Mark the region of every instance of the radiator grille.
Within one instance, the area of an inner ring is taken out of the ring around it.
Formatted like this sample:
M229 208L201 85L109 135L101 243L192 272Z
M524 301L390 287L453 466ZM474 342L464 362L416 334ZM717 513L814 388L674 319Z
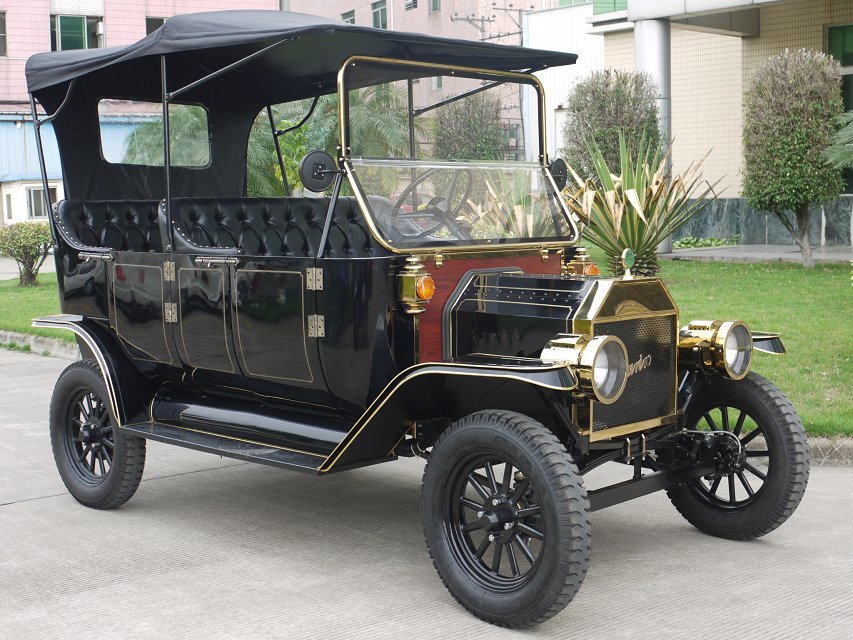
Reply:
M613 404L592 403L592 430L597 431L672 414L675 410L676 325L678 320L675 315L660 317L644 318L596 323L594 327L594 335L613 335L619 337L627 348L629 363L636 363L642 358L652 356L649 365L629 378L622 396Z

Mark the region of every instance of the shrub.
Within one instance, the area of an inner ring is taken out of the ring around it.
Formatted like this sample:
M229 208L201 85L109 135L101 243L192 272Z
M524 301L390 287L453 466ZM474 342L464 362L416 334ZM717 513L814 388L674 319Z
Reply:
M44 262L53 243L50 229L47 223L22 222L0 228L0 255L14 259L17 263L19 271L19 281L21 286L30 286L35 285L38 272Z
M620 162L619 134L623 134L628 146L635 146L644 138L651 147L656 147L660 141L657 104L658 88L650 76L644 73L605 70L593 72L590 76L576 84L566 102L567 118L563 134L563 157L583 179L596 179L596 168L588 150L593 144L600 150L606 165L616 167Z
M743 196L752 207L774 213L790 233L800 248L804 266L814 266L809 239L809 205L837 198L842 188L841 172L828 163L824 155L837 128L836 119L842 111L840 64L831 57L822 53L803 49L795 52L788 51L771 57L757 70L744 96L744 166ZM794 221L789 217L792 210Z
M673 242L673 249L704 248L726 246L736 245L740 243L740 236L738 235L729 238L710 238L687 236Z
M660 269L656 249L663 240L709 204L714 185L700 183L703 160L690 165L683 174L672 176L668 166L669 152L664 153L659 142L641 140L635 153L628 147L624 136L619 135L620 160L615 172L608 165L601 150L592 145L590 153L596 172L596 180L584 179L570 169L572 183L564 193L568 205L588 226L583 234L590 242L604 250L611 273L618 274L622 272L620 261L622 250L631 248L637 257L633 271L641 276L655 276Z

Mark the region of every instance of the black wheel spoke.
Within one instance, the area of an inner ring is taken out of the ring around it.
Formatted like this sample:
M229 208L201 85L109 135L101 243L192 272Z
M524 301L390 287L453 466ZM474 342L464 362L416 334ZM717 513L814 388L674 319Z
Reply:
M518 535L513 538L513 542L517 545L519 549L527 560L531 565L535 562L535 558L533 554L528 546Z
M101 442L103 446L110 448L111 450L114 449L114 443L111 439L107 438L103 438Z
M100 448L97 453L98 460L100 471L102 475L106 475L106 471L104 461L103 451Z
M510 492L512 477L513 466L508 462L504 462L504 472L501 487L501 492L508 496Z
M733 434L739 437L746 417L746 412L740 409L740 414L737 420Z
M518 502L521 497L527 490L530 484L529 480L525 477L521 482L516 485L514 491L510 497L510 501L514 506Z
M763 432L763 427L759 426L741 439L741 446L745 446L755 438L759 433Z
M746 458L761 457L769 457L769 450L746 450Z
M730 431L729 421L728 414L728 407L724 406L720 408L722 419L722 429L725 431Z
M78 458L78 462L84 462L85 459L88 454L91 450L91 445L87 444L83 449L79 455Z
M719 429L718 428L712 417L711 417L709 413L705 413L703 417L708 425L711 429L712 431L716 431Z
M482 527L479 521L473 521L462 526L462 531L467 532L477 530L482 528Z
M498 493L498 488L494 472L493 466L491 461L486 461L485 466L486 472L489 484L492 490L493 495Z
M515 551L511 543L510 544L506 544L506 548L508 556L511 572L513 577L519 576L520 574L518 563L515 553Z
M484 506L483 504L479 504L468 498L463 496L464 497L460 497L460 501L462 505L471 509L475 511L479 511L483 510Z
M111 466L112 464L112 460L113 454L109 451L105 449L102 449L103 456L106 462Z
M721 475L716 476L709 489L710 495L715 495L721 481L722 477Z
M747 493L751 497L755 495L755 493L747 479L742 471L738 471L737 475Z
M481 483L474 473L468 473L468 481L475 490L482 498L484 500L488 500L490 496L487 490Z
M95 473L96 457L96 453L93 448L90 451L91 455L89 460L87 464L90 470L93 474Z
M500 572L500 566L502 555L503 542L495 541L495 546L492 564L492 572L499 574Z
M735 487L734 478L734 474L730 473L727 476L729 492L729 501L733 503L736 502Z
M529 507L523 508L516 511L516 518L522 518L537 515L539 515L541 511L541 507L538 505Z
M485 553L491 542L487 534L478 547L476 551L476 557L481 559Z
M763 481L767 480L766 479L766 474L765 474L753 465L747 462L744 466L747 469L752 473L758 477Z
M543 540L544 537L542 532L526 524L522 523L517 523L516 527L518 531L538 540Z

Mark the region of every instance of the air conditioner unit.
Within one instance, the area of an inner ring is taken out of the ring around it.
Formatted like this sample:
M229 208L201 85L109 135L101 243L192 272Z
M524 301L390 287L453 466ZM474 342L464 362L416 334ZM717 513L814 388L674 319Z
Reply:
M413 9L417 7L417 0L406 0L406 1L404 5L405 10L409 10Z

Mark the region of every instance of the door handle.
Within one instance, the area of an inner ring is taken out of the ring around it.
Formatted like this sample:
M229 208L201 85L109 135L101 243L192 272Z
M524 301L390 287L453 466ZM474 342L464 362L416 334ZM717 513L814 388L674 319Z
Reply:
M101 261L106 262L112 261L113 257L110 253L92 252L79 252L78 257L79 259L87 262L91 260Z
M235 257L202 256L198 256L194 261L196 265L204 265L208 267L215 265L228 265L233 266L238 264L239 259Z

